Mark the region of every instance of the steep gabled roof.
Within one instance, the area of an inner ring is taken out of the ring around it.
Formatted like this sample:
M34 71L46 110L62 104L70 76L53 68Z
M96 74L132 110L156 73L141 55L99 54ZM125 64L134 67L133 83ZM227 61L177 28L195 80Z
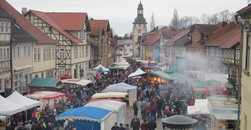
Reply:
M55 44L58 42L54 40L45 34L43 33L31 23L15 9L7 2L5 1L7 0L0 0L0 6L10 15L14 18L15 18L16 21L15 22L21 27L34 38L36 39L37 43L44 44L42 43L49 44Z
M60 13L48 12L47 14L52 20L65 30L81 30L86 19L88 19L87 17L87 13Z
M2 6L0 6L0 18L6 18L4 19L14 20L14 18L6 12Z
M109 20L96 20L93 19L89 20L89 21L92 32L92 34L97 35L101 35L102 33L102 31L110 31L110 29Z
M166 28L161 28L160 31L163 37L169 39L170 39L182 31L175 30L172 28L168 28L164 27Z
M239 25L231 26L233 25L228 25L221 29L226 30L228 31L220 31L220 30L215 33L215 34L211 36L217 35L217 37L212 38L208 37L208 39L211 39L206 41L208 42L205 42L205 46L216 46L224 48L227 47L231 47L240 42L241 38L240 39L241 35L240 37L241 27ZM230 27L231 27L231 29L227 29Z
M143 44L146 45L150 45L150 46L156 43L159 39L159 31L155 31L157 32L152 32L148 34L146 34L142 40Z
M214 25L210 24L194 24L192 27L190 32L192 33L195 29L199 30L197 31L203 34L205 36L209 36L215 31L222 27L222 23L219 23Z
M163 44L169 46L174 45L175 41L179 39L190 32L190 29L186 29L182 31L173 37L165 43Z
M14 23L12 27L11 25L12 34L11 34L12 36L11 37L14 42L34 42L37 40L35 39L21 27L17 24Z
M71 15L75 13L68 13L70 14L64 13L48 13L39 11L31 10L25 14L32 13L34 14L43 20L51 26L57 30L65 36L75 43L82 43L82 41L76 37L66 31L69 30L81 30L82 26L80 28L80 24L83 24L85 20L81 19L84 21L76 21L73 23L78 23L77 25L69 24L68 26L69 21L73 21L71 20L63 20L61 19L65 19L63 18L59 18L59 16L64 17L63 15L66 15L67 18L79 16L84 16L82 17L86 18L86 16L84 12L82 15ZM80 18L72 18L76 20ZM60 23L57 23L58 22ZM66 29L68 30L65 30Z

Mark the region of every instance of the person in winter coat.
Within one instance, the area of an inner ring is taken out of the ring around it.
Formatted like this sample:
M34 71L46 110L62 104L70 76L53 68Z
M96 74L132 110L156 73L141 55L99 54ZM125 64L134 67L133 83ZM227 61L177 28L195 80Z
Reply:
M155 119L154 121L154 117L152 117L150 121L148 123L148 130L155 130L156 127L157 129L157 125Z
M114 126L110 129L112 130L119 130L119 127L117 122L115 122Z
M133 130L139 130L140 126L140 120L138 119L136 115L135 115L133 119L131 121L131 128L133 128Z
M133 104L134 114L135 115L137 116L138 114L138 109L137 102L136 100Z
M144 121L141 125L141 130L148 130L148 124L145 118Z
M146 107L147 103L144 98L143 100L140 107L141 109L141 113L142 119L145 119L146 117Z
M149 119L151 111L151 106L149 102L145 107L146 115L146 119Z

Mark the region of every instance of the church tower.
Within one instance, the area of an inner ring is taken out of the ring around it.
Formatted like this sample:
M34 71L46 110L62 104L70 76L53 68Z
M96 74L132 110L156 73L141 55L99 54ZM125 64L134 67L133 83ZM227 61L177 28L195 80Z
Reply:
M132 34L133 38L132 40L133 54L134 57L140 57L140 52L141 54L140 49L141 51L139 43L140 38L144 35L143 34L147 32L147 23L143 15L143 6L141 2L141 0L139 6L138 4L137 12L137 16L134 21L133 24L133 30Z

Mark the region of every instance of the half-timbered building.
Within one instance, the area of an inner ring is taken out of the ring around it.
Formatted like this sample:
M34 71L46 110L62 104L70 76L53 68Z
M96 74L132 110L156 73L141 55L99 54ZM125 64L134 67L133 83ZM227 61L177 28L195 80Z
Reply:
M31 10L24 14L24 15L29 21L44 33L53 39L57 40L58 42L55 47L55 52L56 75L59 76L67 74L67 75L71 75L75 78L82 78L84 71L89 69L90 63L90 45L87 41L88 37L87 38L87 33L90 29L87 13L64 13L48 12L44 12ZM53 54L54 47L52 52Z

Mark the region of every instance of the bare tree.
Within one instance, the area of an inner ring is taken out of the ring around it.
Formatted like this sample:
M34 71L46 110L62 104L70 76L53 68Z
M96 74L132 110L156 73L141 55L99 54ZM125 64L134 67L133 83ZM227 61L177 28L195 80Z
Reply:
M150 23L150 30L153 30L155 28L155 24L154 13L152 13L152 15Z
M221 11L219 14L219 19L220 21L229 22L227 21L231 22L234 21L234 16L235 14L230 12L229 10L223 10L225 11Z
M210 24L210 16L207 14L202 14L201 18L200 19L201 23L204 24Z
M183 28L190 28L192 25L200 22L199 18L192 16L185 16L181 18L180 21L180 27Z
M218 19L219 15L220 14L216 13L214 14L210 17L210 24L216 24L220 22L219 17Z
M176 8L175 8L173 12L173 17L171 21L170 26L177 30L181 29L180 28L179 24L180 24L179 18Z

